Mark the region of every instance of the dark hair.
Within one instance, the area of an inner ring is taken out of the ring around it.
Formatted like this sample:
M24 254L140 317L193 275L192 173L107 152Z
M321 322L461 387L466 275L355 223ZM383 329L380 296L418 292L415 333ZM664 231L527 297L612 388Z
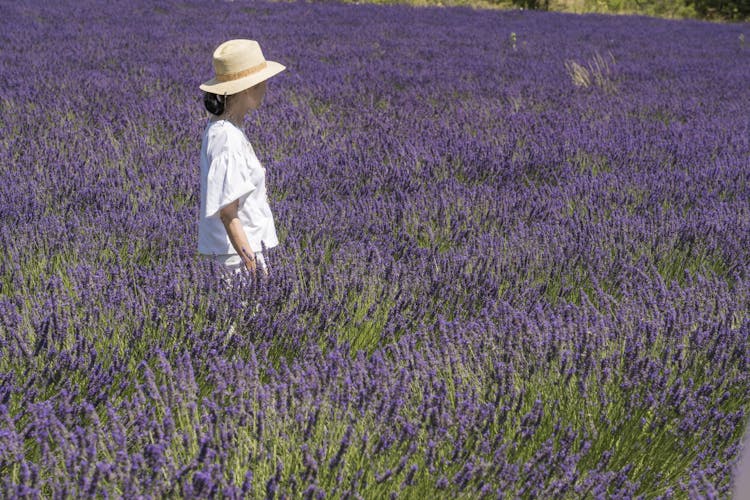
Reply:
M211 113L217 116L219 116L224 113L226 107L227 99L227 94L220 95L209 92L204 92L204 99L203 99L205 108Z

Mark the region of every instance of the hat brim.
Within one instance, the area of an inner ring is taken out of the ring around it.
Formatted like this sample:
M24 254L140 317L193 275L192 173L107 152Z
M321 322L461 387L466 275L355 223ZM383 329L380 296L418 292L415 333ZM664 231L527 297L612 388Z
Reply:
M283 71L286 67L274 61L266 60L266 67L262 70L245 77L234 80L223 82L218 81L214 78L200 85L201 90L221 95L230 95L238 93L259 83Z

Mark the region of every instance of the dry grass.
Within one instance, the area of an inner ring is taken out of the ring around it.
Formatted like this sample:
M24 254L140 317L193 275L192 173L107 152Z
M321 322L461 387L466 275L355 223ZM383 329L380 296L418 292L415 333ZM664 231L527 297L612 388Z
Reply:
M573 82L577 86L587 88L593 85L597 86L609 93L613 93L617 90L611 74L611 69L610 65L615 63L614 57L609 51L606 59L597 52L585 65L569 59L565 61L565 67Z

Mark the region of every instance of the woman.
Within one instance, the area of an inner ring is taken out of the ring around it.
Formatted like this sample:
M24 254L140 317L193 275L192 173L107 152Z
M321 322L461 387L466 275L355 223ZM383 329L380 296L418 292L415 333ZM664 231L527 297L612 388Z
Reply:
M278 244L273 217L268 203L265 184L265 172L242 128L245 116L260 106L266 91L267 79L283 71L285 67L279 63L265 60L258 43L252 40L230 40L220 45L213 53L214 78L199 86L204 92L204 105L211 116L202 136L201 155L201 199L198 238L198 253L211 256L231 271L239 272L244 268L252 272L259 268L267 275L268 267L262 251Z

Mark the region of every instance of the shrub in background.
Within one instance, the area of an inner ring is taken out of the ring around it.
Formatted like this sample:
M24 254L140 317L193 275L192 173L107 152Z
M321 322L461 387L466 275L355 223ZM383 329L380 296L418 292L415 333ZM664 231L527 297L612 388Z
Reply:
M686 4L694 9L701 18L710 19L724 19L737 21L750 19L750 0L686 0Z

